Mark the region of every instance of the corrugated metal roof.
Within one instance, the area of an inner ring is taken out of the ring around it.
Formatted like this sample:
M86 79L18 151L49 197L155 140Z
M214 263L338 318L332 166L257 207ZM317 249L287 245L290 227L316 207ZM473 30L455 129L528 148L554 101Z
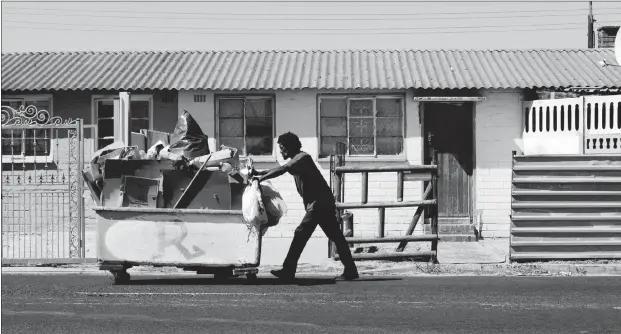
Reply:
M597 63L604 59L610 64L616 64L613 49L578 49L573 50L445 50L427 51L421 50L399 51L383 50L319 51L232 51L188 52L55 52L2 54L2 90L89 90L93 89L114 90L161 89L256 90L305 89L397 89L420 88L428 89L562 87L577 86L621 87L621 66L601 66Z

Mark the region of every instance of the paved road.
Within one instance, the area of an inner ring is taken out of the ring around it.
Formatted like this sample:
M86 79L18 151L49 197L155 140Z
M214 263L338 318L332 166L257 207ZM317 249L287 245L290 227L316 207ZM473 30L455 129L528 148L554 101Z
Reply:
M260 278L256 285L247 285L244 279L236 279L220 284L210 278L183 277L179 278L146 276L133 278L129 285L114 285L106 276L69 275L2 275L2 332L11 333L296 333L595 333L621 333L621 277L462 277L368 278L354 282L336 282L327 278L305 278L294 284L281 284L272 278Z

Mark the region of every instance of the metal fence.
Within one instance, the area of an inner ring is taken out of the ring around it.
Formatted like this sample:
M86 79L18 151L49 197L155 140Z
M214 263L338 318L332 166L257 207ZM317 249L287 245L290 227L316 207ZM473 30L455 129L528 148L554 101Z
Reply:
M551 155L523 156L514 154L513 163L510 259L516 261L595 259L621 259L621 155L573 155L555 156Z
M17 109L6 106L2 106L2 242L2 263L27 262L32 260L57 262L61 259L79 259L85 257L84 241L85 237L82 169L84 156L83 123L81 119L64 119L53 117L45 110L39 110L34 106L22 106Z

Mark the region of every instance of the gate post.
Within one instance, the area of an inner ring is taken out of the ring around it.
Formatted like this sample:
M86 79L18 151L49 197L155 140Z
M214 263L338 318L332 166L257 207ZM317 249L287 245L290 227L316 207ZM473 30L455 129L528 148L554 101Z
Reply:
M439 205L438 196L437 181L439 174L436 170L436 173L433 173L431 179L432 199L436 200L436 204L431 206L431 210L429 210L431 213L431 222L432 234L438 235L438 223ZM434 255L432 256L431 261L434 263L438 263L437 256L438 239L431 240L431 249ZM432 158L431 162L432 166L437 164L437 151L431 147L431 154Z

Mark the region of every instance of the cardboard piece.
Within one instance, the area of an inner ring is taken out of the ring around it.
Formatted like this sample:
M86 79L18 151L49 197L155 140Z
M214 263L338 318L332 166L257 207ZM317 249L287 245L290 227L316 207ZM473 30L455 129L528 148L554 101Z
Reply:
M107 160L105 165L103 174L104 178L101 199L101 205L108 207L122 207L123 204L121 195L122 181L123 176L134 176L155 179L161 179L163 171L174 169L173 162L166 160Z
M213 172L202 170L195 181L195 185L202 184L202 187L197 187L192 198L188 197L189 203L183 208L192 209L210 209L229 210L232 208L231 201L231 186L229 180L229 176L225 173L218 171ZM173 208L179 200L190 184L194 176L187 171L183 170L171 170L163 172L163 204L165 208Z
M146 133L147 140L146 147L151 147L157 143L158 141L162 141L165 147L166 146L170 144L170 134L165 132L158 131L152 130L147 130L147 135Z
M158 199L161 197L160 194L162 190L162 177L156 178L149 178L123 175L121 179L122 184L121 193L122 198L121 203L121 207L148 207L157 208L158 204Z

